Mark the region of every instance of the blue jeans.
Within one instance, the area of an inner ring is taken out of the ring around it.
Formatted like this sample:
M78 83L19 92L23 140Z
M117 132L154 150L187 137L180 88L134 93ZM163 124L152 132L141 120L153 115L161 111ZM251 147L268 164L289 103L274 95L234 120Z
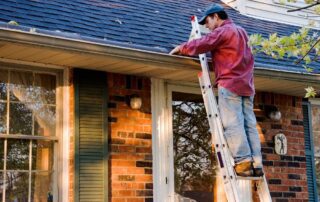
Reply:
M221 118L225 131L225 135L229 148L234 159L236 164L249 161L253 162L253 166L256 168L262 168L261 144L256 126L256 119L255 115L253 111L253 100L254 96L240 96L220 86L219 85L218 90L219 98L218 96L219 109Z

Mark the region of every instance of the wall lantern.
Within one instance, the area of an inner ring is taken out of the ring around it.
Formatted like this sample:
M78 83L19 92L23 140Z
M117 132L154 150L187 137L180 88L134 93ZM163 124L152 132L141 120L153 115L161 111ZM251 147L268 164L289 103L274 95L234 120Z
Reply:
M275 152L279 155L283 155L287 154L287 139L285 135L281 133L280 133L276 135L275 135L274 139L275 145Z
M130 107L133 109L140 109L142 105L142 99L139 95L135 94L134 94L130 96Z
M265 105L264 107L265 115L270 119L274 121L280 121L281 117L281 113L277 107L272 105Z

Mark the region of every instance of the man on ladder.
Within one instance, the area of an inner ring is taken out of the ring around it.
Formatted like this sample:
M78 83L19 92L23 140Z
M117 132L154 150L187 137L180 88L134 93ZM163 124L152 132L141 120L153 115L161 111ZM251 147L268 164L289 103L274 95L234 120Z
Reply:
M177 54L194 56L195 55L211 52L213 66L216 78L215 85L218 86L218 99L220 115L224 129L224 134L231 153L234 159L235 164L234 168L237 175L244 177L260 177L264 175L263 170L261 151L261 145L256 127L256 119L253 110L253 101L255 90L254 91L253 77L254 59L250 48L248 45L248 37L244 29L234 24L227 14L222 6L218 4L213 4L205 11L204 16L200 19L199 24L206 26L211 32L203 37L181 44L173 49L169 54Z

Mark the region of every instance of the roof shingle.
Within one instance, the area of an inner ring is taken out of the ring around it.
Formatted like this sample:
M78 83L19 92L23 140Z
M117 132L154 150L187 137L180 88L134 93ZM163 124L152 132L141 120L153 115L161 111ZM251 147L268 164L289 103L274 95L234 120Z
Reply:
M195 15L201 15L202 10L212 3L212 1L206 0L192 0L188 1L184 0L125 0L121 1L115 0L74 0L70 1L66 0L7 0L5 1L0 1L0 21L4 22L15 21L22 25L52 31L57 31L73 33L86 37L91 37L109 42L114 42L125 46L130 44L145 50L156 47L155 51L164 52L168 52L176 45L187 40L191 29L190 16ZM261 20L242 15L228 6L226 10L235 23L245 28L249 34L259 33L266 37L271 33L277 32L280 35L287 35L297 31L300 27ZM256 56L256 64L271 69L277 69L282 71L303 72L307 72L299 65L295 65L292 60L286 59L276 60L262 54ZM320 73L320 63L314 63L315 73Z

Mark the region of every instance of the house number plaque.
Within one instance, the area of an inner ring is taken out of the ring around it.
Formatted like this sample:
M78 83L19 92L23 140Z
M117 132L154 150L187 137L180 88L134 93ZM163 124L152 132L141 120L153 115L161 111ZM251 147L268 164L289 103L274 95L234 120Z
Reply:
M275 136L275 152L280 155L285 155L287 152L287 139L285 135L281 133Z

